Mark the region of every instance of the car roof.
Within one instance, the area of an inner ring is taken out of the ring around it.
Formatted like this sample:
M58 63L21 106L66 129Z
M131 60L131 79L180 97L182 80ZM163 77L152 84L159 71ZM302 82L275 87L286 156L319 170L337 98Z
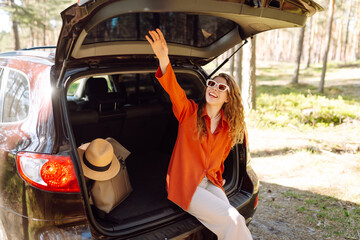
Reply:
M55 52L53 51L46 51L36 50L39 48L31 48L31 50L24 49L15 51L12 51L0 53L0 58L14 58L23 60L42 64L47 65L54 65L55 59Z

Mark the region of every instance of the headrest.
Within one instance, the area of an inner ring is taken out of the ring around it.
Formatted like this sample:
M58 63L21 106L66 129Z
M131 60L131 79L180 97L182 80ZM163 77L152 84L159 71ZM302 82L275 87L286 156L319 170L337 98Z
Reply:
M71 111L72 112L77 110L77 104L73 101L68 101L67 103L69 111Z
M90 98L94 96L105 96L108 92L108 87L106 79L101 77L102 78L94 78L92 77L87 80L85 88L85 95L86 95Z

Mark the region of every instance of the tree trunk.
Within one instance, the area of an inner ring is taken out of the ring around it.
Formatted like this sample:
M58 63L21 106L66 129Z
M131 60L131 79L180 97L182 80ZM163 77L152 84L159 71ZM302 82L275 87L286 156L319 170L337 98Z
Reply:
M343 27L343 23L342 20L340 24L334 24L334 28L337 39L337 42L335 43L333 43L333 50L334 51L330 52L330 59L336 59L334 60L338 62L342 61L341 58L341 51L343 47L343 31L344 33ZM337 29L335 28L336 26L337 28Z
M41 45L46 46L47 45L46 40L46 26L44 23L43 27L42 32L43 30L43 44Z
M231 56L230 63L228 64L230 64L229 68L229 72L231 76L234 76L234 72L235 58L235 54L232 58ZM234 47L230 49L230 53L229 55L233 54L235 50L235 47Z
M45 5L46 1L47 0L43 0L44 4L44 10L43 17L45 21L44 20L43 27L43 46L46 46L47 45L46 34L46 25L48 21L47 20L47 16L46 3Z
M20 49L20 42L19 35L18 26L18 22L14 20L12 22L12 27L14 35L14 50L16 50Z
M20 49L20 42L18 26L18 22L14 19L14 14L12 17L12 28L14 36L14 50L16 50ZM11 7L14 7L14 0L10 0L9 2ZM15 7L15 11L16 13L16 9Z
M255 58L256 42L255 37L250 40L248 44L244 46L243 51L244 55L243 68L242 91L242 98L245 112L247 112L251 110L252 109L256 109L256 74L255 76L256 68L256 56Z
M359 59L360 57L360 48L359 44L356 44L355 48L356 58ZM360 39L360 30L359 30L356 38L355 39L355 43L359 43Z
M311 53L313 41L312 28L312 21L313 23L312 17L309 22L308 35L308 57L307 59L306 68L309 68L311 63Z
M296 63L294 71L292 78L292 83L297 84L298 82L299 71L300 67L302 51L303 51L303 46L305 31L306 25L301 29L298 41L297 54Z
M349 38L349 32L350 22L351 18L350 18L352 10L352 0L348 0L349 2L349 6L347 10L346 21L346 27L345 32L346 30L345 37L344 48L343 48L341 52L342 52L342 60L346 62L348 62L347 50L348 46Z
M331 37L332 25L334 12L335 0L330 0L329 8L329 12L327 24L326 38L325 41L326 41L324 54L323 57L323 65L320 83L319 86L318 91L322 93L324 92L325 77L327 65L327 59L330 45Z
M241 90L242 86L242 76L243 78L242 71L242 66L243 52L243 48L242 48L234 55L236 56L237 64L235 64L235 72L234 70L235 75L234 76L237 83Z

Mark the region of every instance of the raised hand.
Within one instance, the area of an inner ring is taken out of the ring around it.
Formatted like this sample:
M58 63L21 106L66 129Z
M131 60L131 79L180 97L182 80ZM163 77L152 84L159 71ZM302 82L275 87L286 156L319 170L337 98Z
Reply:
M157 28L156 31L151 30L150 32L149 30L149 36L150 34L151 38L147 35L145 37L150 44L152 48L154 53L157 57L159 60L161 69L163 74L166 72L166 69L170 61L169 60L168 53L168 49L166 41L160 29Z

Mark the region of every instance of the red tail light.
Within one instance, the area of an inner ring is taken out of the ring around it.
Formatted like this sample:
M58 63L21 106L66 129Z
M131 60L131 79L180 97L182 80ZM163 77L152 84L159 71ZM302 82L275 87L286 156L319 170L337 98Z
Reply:
M44 154L21 152L17 153L17 166L19 173L23 179L32 185L38 188L49 191L58 192L80 192L80 190L72 162L70 157Z
M254 209L256 209L258 202L258 194L255 200L254 207Z

